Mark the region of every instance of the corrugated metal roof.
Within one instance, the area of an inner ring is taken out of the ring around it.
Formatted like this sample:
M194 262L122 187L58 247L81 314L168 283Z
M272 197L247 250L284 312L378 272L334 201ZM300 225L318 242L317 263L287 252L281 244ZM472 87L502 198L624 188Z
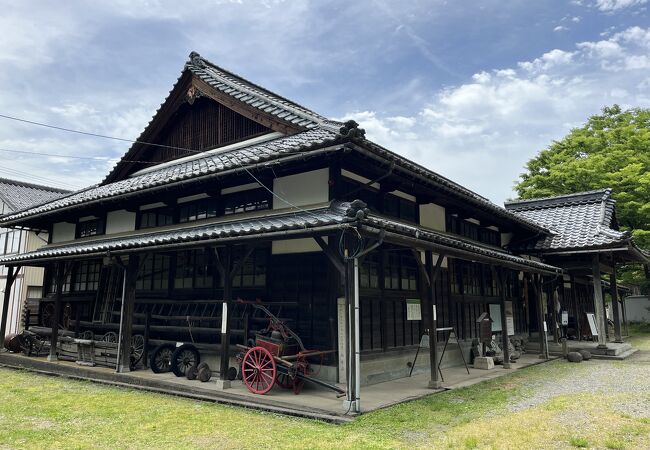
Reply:
M630 241L631 237L629 233L616 230L611 228L615 211L615 201L611 196L611 189L604 189L567 195L509 202L505 204L506 209L522 217L540 224L552 230L552 234L543 239L528 242L518 247L524 251L537 251L582 249L610 247L625 244Z
M216 242L229 238L257 236L261 237L268 233L293 230L311 230L316 231L320 228L355 223L357 219L356 211L351 211L350 202L336 202L329 206L312 209L263 215L210 223L156 231L138 231L125 235L112 237L104 236L98 238L80 239L72 242L45 246L33 252L0 258L0 264L26 262L63 257L91 255L96 256L110 252L114 253L125 252L135 249L159 248L167 245L190 244L194 243L198 246L205 245L205 241ZM360 223L440 245L448 248L474 253L479 260L481 256L539 270L553 272L562 270L552 266L513 255L492 247L460 238L451 234L429 230L371 214L366 214Z
M4 178L0 178L0 196L12 211L18 211L36 205L48 202L70 192L65 190Z

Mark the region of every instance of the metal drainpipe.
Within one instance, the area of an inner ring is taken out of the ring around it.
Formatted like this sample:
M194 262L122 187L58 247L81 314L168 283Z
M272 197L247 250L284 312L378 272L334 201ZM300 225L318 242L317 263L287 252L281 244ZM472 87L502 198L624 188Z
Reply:
M359 286L359 265L358 258L354 258L354 309L355 331L354 339L355 361L355 410L357 413L361 413L360 394L360 331L359 333L360 327L360 313Z
M125 301L126 279L126 269L127 268L123 267L123 282L122 297L121 306L120 319L118 339L117 356L116 367L116 373L120 373L123 369L121 365L121 348L123 329L123 321Z

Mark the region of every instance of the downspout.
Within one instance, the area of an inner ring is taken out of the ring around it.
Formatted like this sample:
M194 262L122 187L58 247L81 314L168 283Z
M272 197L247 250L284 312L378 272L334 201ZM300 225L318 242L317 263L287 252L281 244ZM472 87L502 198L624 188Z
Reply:
M354 263L354 309L355 331L354 340L355 362L355 410L357 413L361 413L360 394L360 381L361 377L360 362L360 314L359 283L359 269L358 258L354 258Z

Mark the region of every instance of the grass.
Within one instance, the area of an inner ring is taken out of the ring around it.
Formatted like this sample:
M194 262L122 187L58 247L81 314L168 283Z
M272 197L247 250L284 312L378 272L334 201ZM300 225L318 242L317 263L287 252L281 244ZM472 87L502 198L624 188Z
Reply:
M285 448L534 448L562 448L589 447L618 449L627 448L650 448L650 421L619 413L614 407L617 401L625 400L627 393L604 397L594 393L555 396L537 405L512 412L509 408L512 404L526 398L546 384L567 382L589 370L591 364L608 364L604 362L591 362L578 365L555 361L514 372L510 375L465 388L433 395L414 401L364 415L354 422L341 426L173 397L39 375L0 368L0 448L255 448L262 447ZM650 343L650 334L635 334L641 344Z
M626 341L635 347L639 348L641 350L650 350L650 339L647 339L647 336L650 335L650 323L632 322L628 324L628 330L629 336Z

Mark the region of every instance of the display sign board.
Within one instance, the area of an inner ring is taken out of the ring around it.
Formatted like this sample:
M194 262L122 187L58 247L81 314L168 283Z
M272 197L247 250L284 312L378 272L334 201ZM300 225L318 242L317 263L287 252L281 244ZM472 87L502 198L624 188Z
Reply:
M422 320L421 313L421 305L419 299L406 299L407 315L407 321L417 321Z
M568 312L566 311L562 311L561 316L561 325L564 326L568 326Z
M492 332L498 332L502 331L501 310L501 306L498 304L490 304L489 307L490 317L492 320Z
M592 336L598 336L598 329L597 324L595 318L595 314L593 313L586 313L590 329Z

